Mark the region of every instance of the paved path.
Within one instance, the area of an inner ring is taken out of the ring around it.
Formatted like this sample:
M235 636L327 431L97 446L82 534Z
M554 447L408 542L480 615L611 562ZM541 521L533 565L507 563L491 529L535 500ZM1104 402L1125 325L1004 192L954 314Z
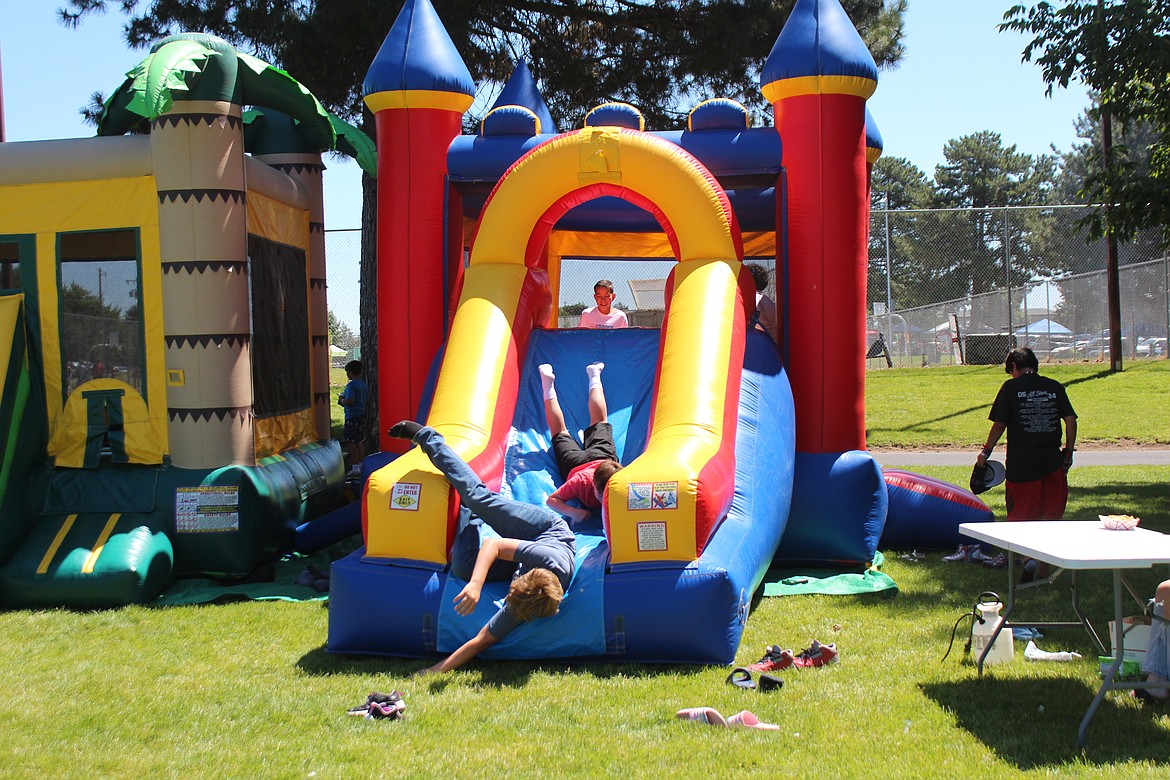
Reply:
M917 465L948 466L970 466L974 464L978 449L970 450L954 449L931 451L914 451L899 449L869 449L873 457L881 466L899 467ZM1170 450L1135 449L1093 449L1077 450L1073 466L1170 465ZM1002 460L1004 456L1003 446L996 449L993 459Z

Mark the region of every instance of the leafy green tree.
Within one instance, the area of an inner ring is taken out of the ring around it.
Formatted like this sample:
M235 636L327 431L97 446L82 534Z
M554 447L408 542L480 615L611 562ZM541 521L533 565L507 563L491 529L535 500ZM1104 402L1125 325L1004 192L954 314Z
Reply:
M330 336L330 343L340 348L348 350L352 349L360 344L357 336L347 324L338 319L332 310L330 309L327 314L328 331Z
M935 168L933 207L945 210L930 214L922 220L923 251L932 253L920 261L929 274L918 286L934 300L955 299L1003 288L1008 283L1015 286L1060 268L1055 258L1047 251L1051 233L1047 222L1033 210L1011 210L1012 206L1042 205L1048 201L1056 174L1056 157L1047 155L1034 156L1018 152L1014 145L1004 147L1000 134L984 130L946 142L944 149L945 162ZM1003 315L987 315L996 321L974 323L981 327L999 327Z
M919 264L921 241L921 222L926 216L919 211L930 206L933 196L932 182L919 168L906 159L882 157L874 166L871 179L871 211L880 218L868 237L870 258L868 286L870 301L887 302L887 254L889 261L890 298L897 308L913 307L923 302L917 288L928 272Z
M1139 336L1154 335L1165 330L1164 268L1160 262L1141 268L1133 266L1160 259L1163 251L1161 231L1148 227L1135 231L1128 240L1117 247L1118 266L1126 270L1126 301L1131 305L1124 318L1122 331L1131 337L1123 350L1132 355L1137 344L1131 333L1136 330ZM1061 169L1056 184L1057 197L1068 203L1082 202L1084 182L1103 168L1102 135L1089 109L1077 119L1076 126L1079 139L1062 157ZM1105 241L1102 237L1090 238L1076 228L1083 210L1072 212L1054 211L1053 254L1064 258L1066 267L1073 276L1103 271L1106 255ZM1155 130L1146 121L1114 123L1114 157L1132 167L1140 177L1147 174L1151 150L1159 143ZM1105 308L1093 309L1076 303L1076 278L1058 282L1063 299L1056 312L1061 322L1078 322L1078 330L1096 332L1109 326Z
M1163 244L1170 243L1170 0L1070 0L1061 5L1043 2L1031 6L1015 5L1006 12L1000 30L1013 30L1034 36L1023 51L1023 60L1039 63L1050 94L1054 87L1065 87L1074 80L1084 83L1098 98L1089 115L1095 121L1118 122L1131 127L1147 123L1154 142L1146 146L1143 155L1131 146L1128 153L1119 153L1113 165L1095 165L1086 170L1080 193L1088 202L1096 205L1087 223L1090 239L1105 235L1106 217L1119 237L1127 239L1143 228L1159 229Z
M499 86L509 77L519 56L527 56L555 119L565 127L576 125L585 111L604 100L626 100L642 109L649 127L664 128L682 124L695 96L715 94L739 99L760 111L763 107L757 83L758 72L796 0L534 0L433 0L445 26L476 80ZM403 2L378 0L236 0L228 4L217 0L69 0L59 13L65 23L76 24L89 14L115 8L127 15L126 41L140 48L170 33L189 30L208 31L296 75L333 113L357 123L362 115L361 85L365 74ZM879 65L891 66L901 59L906 0L843 0L842 4L857 25Z
M1102 140L1098 124L1093 118L1096 108L1090 107L1074 122L1079 141L1061 156L1060 172L1056 180L1056 197L1062 203L1085 203L1084 182L1102 171L1103 165ZM1131 168L1137 176L1148 176L1151 152L1159 143L1155 129L1146 122L1114 123L1114 158ZM1068 246L1068 269L1074 273L1100 270L1104 251L1102 238L1098 237L1087 240L1085 236L1076 234L1070 221L1057 239ZM1146 228L1135 231L1128 242L1119 247L1119 265L1123 266L1156 258L1161 255L1161 235L1155 228Z

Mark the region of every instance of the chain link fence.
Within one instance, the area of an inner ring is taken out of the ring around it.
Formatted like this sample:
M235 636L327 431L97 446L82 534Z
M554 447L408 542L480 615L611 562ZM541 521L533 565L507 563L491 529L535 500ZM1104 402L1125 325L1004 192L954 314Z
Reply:
M977 209L874 211L870 217L867 331L868 368L1001 362L1012 345L1031 347L1042 361L1108 361L1109 337L1105 242L1086 243L1076 223L1089 213L1086 207L1010 207ZM1123 356L1127 359L1166 358L1170 324L1170 257L1151 234L1118 246ZM565 257L562 263L558 305L560 327L575 327L581 310L593 304L593 285L602 278L614 282L616 306L626 311L631 325L655 327L662 323L664 285L675 261ZM358 332L360 230L326 231L329 307L340 320ZM769 269L769 295L777 301L774 258L746 258Z
M1086 243L1076 224L1089 213L1086 207L1013 207L980 209L877 211L872 214L869 247L869 368L957 363L992 364L1001 362L1011 346L1030 346L1042 361L1108 361L1110 342L1105 241ZM1118 246L1123 358L1166 358L1170 323L1168 256L1151 233Z

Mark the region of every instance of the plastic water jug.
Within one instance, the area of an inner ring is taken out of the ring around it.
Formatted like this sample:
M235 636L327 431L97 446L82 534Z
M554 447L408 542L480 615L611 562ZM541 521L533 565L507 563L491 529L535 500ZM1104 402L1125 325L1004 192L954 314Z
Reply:
M975 607L975 621L972 628L971 645L971 658L977 662L996 630L1003 621L1001 614L1002 605L998 600L984 601L984 596L990 594L983 594ZM996 638L984 661L984 665L994 665L1011 661L1014 656L1013 636L1010 627L1005 627Z

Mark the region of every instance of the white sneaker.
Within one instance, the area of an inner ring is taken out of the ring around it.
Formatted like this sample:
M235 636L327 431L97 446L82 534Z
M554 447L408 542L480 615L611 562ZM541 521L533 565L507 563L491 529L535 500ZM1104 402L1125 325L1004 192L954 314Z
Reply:
M943 557L942 560L946 562L961 562L969 560L972 549L978 549L976 545L966 545L960 544L954 553Z
M969 551L968 560L974 562L985 562L994 561L994 556L989 556L983 552L980 545L976 544L970 546Z

